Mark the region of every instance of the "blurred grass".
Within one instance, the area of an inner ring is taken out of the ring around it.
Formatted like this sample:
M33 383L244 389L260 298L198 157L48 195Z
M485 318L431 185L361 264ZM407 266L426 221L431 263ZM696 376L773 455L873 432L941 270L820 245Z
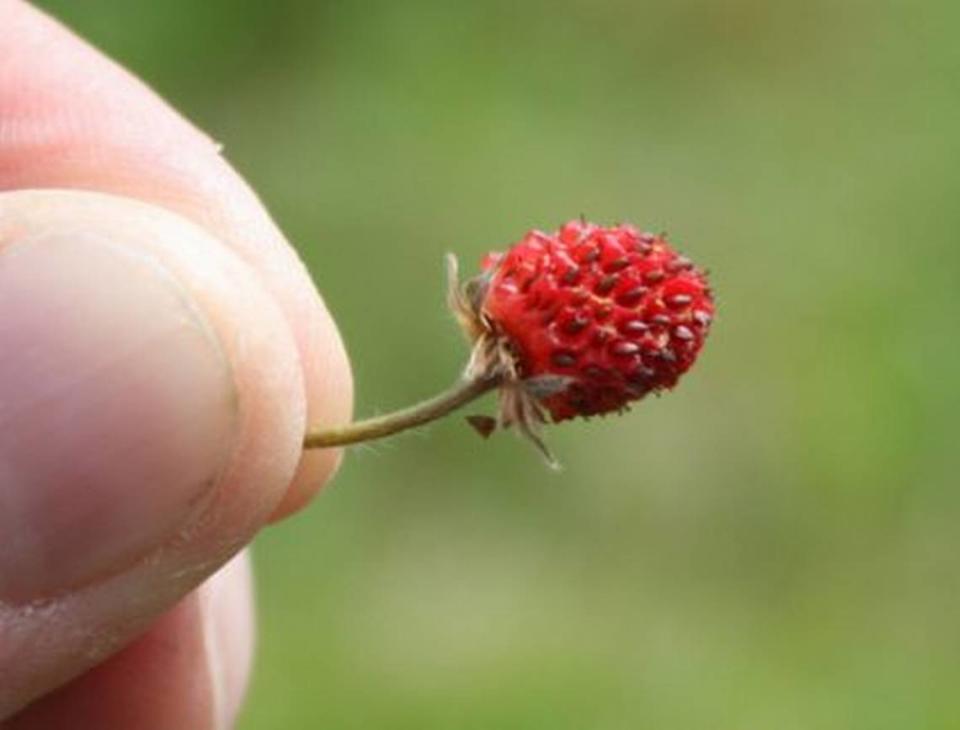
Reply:
M454 249L469 263L534 226L548 228L578 214L665 230L712 270L722 313L700 364L677 392L621 419L557 428L548 437L568 468L551 475L522 444L503 436L481 446L456 420L350 455L335 485L303 515L263 534L256 544L261 627L260 657L242 728L466 728L616 730L631 728L954 728L960 717L960 492L957 488L958 345L960 48L955 38L960 9L954 2L701 0L307 2L45 0L43 4L139 73L221 141L303 253L341 327L354 361L359 413L384 410L432 392L453 377L464 354L442 302L442 253Z

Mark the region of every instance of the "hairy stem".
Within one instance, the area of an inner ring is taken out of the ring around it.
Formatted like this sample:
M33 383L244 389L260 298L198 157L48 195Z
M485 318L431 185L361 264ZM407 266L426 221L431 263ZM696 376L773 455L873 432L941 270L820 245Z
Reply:
M305 449L340 446L379 439L436 420L465 405L499 385L500 377L463 378L441 394L412 406L388 414L367 419L338 427L327 428L316 426L309 428L303 442Z

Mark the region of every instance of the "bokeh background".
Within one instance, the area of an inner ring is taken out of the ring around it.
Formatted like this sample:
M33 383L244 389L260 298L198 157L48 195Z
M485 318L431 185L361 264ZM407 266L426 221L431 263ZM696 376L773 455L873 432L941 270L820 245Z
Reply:
M314 2L47 0L40 3L127 64L222 142L303 254L340 325L354 363L360 415L385 410L432 393L452 379L466 353L442 302L442 253L454 249L469 263L534 227L550 228L579 214L663 231L712 271L721 313L700 363L673 395L645 403L625 418L554 428L548 438L567 466L559 475L545 470L534 453L509 435L483 444L457 419L349 455L337 481L305 513L262 534L256 543L261 633L259 660L241 728L589 730L750 728L868 730L960 727L960 490L958 486L960 211L960 5L950 0L550 0Z

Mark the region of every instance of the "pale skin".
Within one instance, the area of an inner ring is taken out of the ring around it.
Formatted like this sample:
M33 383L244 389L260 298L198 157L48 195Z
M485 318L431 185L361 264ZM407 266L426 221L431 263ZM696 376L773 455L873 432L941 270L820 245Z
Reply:
M351 416L352 388L349 366L337 329L295 253L245 182L228 166L215 143L124 70L21 0L0 0L0 728L194 730L231 727L246 689L254 638L249 567L243 549L260 528L301 508L333 475L340 455L336 449L302 450L307 423L345 424Z

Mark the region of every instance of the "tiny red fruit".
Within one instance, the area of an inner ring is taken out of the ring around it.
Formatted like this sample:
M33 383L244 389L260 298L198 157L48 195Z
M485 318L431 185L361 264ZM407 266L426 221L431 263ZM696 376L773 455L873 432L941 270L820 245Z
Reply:
M486 269L492 274L481 311L510 344L521 378L555 375L570 379L566 388L541 400L555 421L622 410L631 401L674 386L680 376L692 366L702 346L715 310L705 275L660 236L640 232L628 225L605 227L573 220L552 235L533 230L501 256L494 254L485 259Z
M482 260L482 274L460 284L456 257L448 256L449 274L448 303L472 345L471 356L458 382L446 392L410 407L341 427L309 429L303 444L308 448L325 448L376 439L435 420L496 388L500 404L496 416L470 415L466 419L481 436L488 437L498 428L515 427L537 446L552 466L558 465L539 435L549 416L555 422L625 410L631 402L673 387L695 362L707 336L716 310L705 272L677 253L661 234L641 233L631 225L602 226L575 219L551 234L533 230L504 253L490 253Z
M497 425L504 427L516 425L546 452L538 433L547 412L554 422L624 410L633 401L673 387L697 359L714 317L714 304L705 273L673 249L663 236L640 232L631 225L604 227L580 220L565 223L554 235L534 230L504 253L489 253L482 262L483 273L460 287L452 267L451 304L475 348L466 374L471 377L495 377L499 380L501 405ZM480 431L487 435L493 427L485 420Z

